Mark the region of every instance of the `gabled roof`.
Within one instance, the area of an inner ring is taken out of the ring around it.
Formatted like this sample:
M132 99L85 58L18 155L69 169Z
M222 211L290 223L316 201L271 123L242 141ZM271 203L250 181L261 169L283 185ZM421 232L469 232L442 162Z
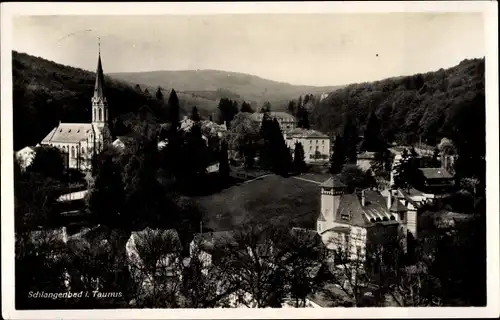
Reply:
M408 211L408 210L399 199L396 199L392 204L390 210L390 211L395 213L404 212Z
M75 143L86 140L89 134L94 131L91 123L61 123L51 131L42 141L43 144L52 143Z
M347 186L339 180L335 175L334 177L330 177L329 179L324 182L320 184L320 187L327 188L344 188Z
M365 213L358 198L355 194L345 194L341 196L341 197L338 209L335 216L335 221L355 226L364 226L368 221L363 213ZM348 220L342 219L343 216L348 216L349 218Z
M453 177L446 169L442 168L419 168L419 169L422 173L426 179L444 179L453 178Z
M291 130L286 134L287 138L301 137L314 138L318 138L329 139L328 135L327 135L315 130L309 130L300 128L296 128Z

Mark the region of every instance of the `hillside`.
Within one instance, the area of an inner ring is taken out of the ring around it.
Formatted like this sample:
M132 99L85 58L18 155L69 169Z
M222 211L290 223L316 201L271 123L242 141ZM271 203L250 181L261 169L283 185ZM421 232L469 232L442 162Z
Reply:
M35 145L60 122L89 122L91 118L91 100L95 78L95 73L63 65L37 57L13 51L12 55L13 71L13 110L14 144L15 151L27 145ZM131 112L136 112L143 104L151 105L151 100L141 92L136 91L133 87L123 81L115 80L106 75L106 65L104 60L105 81L106 85L105 92L110 108L110 119ZM180 93L179 96L182 114L186 114L194 106L215 108L215 101ZM142 90L147 89L153 94L157 88L142 86ZM165 110L154 110L159 116ZM170 91L163 91L166 100ZM200 109L200 114L208 113Z
M390 142L395 141L406 144L421 141L433 145L443 137L449 137L464 151L469 154L485 156L485 68L484 59L463 60L455 67L444 70L388 79L367 83L353 84L335 91L317 105L312 112L311 121L316 129L325 132L335 133L341 128L345 116L349 114L355 116L361 135L368 116L373 110L381 123L383 137Z
M296 98L301 95L310 94L319 94L332 91L338 88L338 86L323 87L305 86L298 86L266 79L256 76L248 74L215 70L187 70L183 71L164 71L121 73L113 73L108 75L132 84L142 84L154 87L160 86L164 88L176 88L178 91L212 100L214 96L217 98L226 97L233 99L236 97L252 102L254 106L261 106L265 101L269 101L275 110L281 109L285 109L289 100ZM227 95L234 95L232 98Z

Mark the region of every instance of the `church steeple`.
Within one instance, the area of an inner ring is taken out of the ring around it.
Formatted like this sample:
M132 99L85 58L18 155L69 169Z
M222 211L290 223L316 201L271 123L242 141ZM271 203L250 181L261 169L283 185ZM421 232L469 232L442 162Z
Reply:
M92 122L107 122L108 118L107 102L103 92L104 84L104 76L102 66L100 51L100 38L98 44L99 48L98 55L98 63L96 73L96 78L93 97L92 98Z

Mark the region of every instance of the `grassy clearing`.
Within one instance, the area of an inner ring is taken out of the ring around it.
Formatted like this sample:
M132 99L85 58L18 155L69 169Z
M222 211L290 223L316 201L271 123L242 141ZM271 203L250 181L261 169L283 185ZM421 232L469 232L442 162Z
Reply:
M273 223L284 225L291 224L298 227L309 228L315 228L316 219L320 209L320 190L316 184L292 178L285 178L275 175L271 175L251 182L233 186L217 194L196 198L203 212L204 227L215 231L232 229L246 222Z

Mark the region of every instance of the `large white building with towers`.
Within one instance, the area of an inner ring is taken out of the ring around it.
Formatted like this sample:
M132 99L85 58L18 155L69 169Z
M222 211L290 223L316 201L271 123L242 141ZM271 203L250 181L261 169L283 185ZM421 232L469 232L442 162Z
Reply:
M320 185L321 191L321 207L317 222L317 230L327 248L331 250L342 249L343 252L350 252L350 259L362 259L366 257L367 232L370 227L379 224L398 227L402 235L412 234L413 238L417 236L417 210L421 204L420 199L413 199L399 190L388 190L382 193L376 190L366 189L359 192L345 192L346 186L335 177L331 177Z
M67 167L76 169L86 171L91 169L93 155L101 151L104 145L111 143L111 136L108 124L109 111L107 100L104 94L104 77L100 53L99 49L98 61L96 73L96 77L93 95L91 99L92 107L92 115L90 123L59 123L39 144L56 147L64 154Z

